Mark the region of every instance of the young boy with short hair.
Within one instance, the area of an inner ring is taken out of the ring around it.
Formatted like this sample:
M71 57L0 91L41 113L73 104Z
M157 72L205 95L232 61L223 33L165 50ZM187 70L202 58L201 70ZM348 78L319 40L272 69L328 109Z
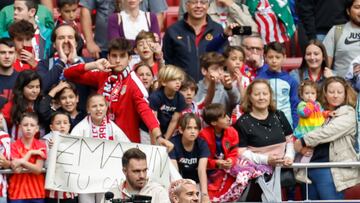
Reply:
M208 158L208 190L210 198L219 197L227 191L235 180L234 177L225 174L225 172L221 169L228 170L236 164L238 153L238 148L239 140L237 132L234 128L230 126L230 119L226 113L225 109L223 105L219 103L214 103L207 106L203 111L203 119L209 126L205 128L200 131L200 135L207 143L210 151L210 155Z
M156 38L155 33L146 31L142 30L144 31L140 31L135 40L135 47L134 49L135 53L139 55L141 61L142 61L151 67L155 77L158 75L158 71L163 67L165 66L165 62L163 58L163 54L161 48L161 46Z
M187 113L193 113L200 118L201 118L201 113L203 109L206 105L210 104L214 96L215 92L215 81L211 80L208 87L208 91L205 98L199 102L194 102L194 98L198 91L198 88L196 83L194 79L190 76L186 74L184 79L181 85L180 92L184 97L185 98L186 108L182 111L182 115L186 114Z
M208 88L210 87L211 81L215 81L215 92L213 100L212 98L212 103L220 103L224 105L226 110L226 113L230 115L235 106L240 102L240 94L236 87L233 83L229 73L224 72L224 68L225 58L221 54L214 52L210 52L201 56L200 60L201 72L204 77L198 84L199 89L195 97L195 101L199 102L205 98L208 93Z
M22 20L12 23L9 28L9 32L10 38L14 41L16 53L17 53L17 57L13 65L14 69L18 72L19 72L30 69L35 70L37 66L38 62L33 46L32 39L34 38L35 30L32 24L25 20Z
M39 125L36 113L30 112L26 112L21 119L19 126L20 131L22 132L23 136L11 144L11 150L12 168L15 173L10 177L8 195L10 202L44 202L45 194L45 187L44 189L45 178L42 169L47 156L45 143L36 139L34 136L39 132ZM24 169L28 169L28 173L19 173Z
M277 109L283 111L287 118L290 124L295 128L298 123L297 106L299 102L298 94L297 92L298 88L298 84L295 79L290 76L287 72L282 70L282 66L286 58L286 49L281 43L277 42L272 42L266 47L265 52L265 59L268 66L267 70L260 73L256 78L266 79L268 80L274 93Z
M160 127L163 134L166 139L170 139L172 136L175 130L182 111L186 108L186 105L184 97L179 91L181 86L181 83L184 79L184 72L179 68L175 66L171 65L167 65L163 68L159 70L159 78L158 80L161 87L157 90L151 94L149 100L151 109L156 112L157 117L160 123Z
M132 142L140 143L140 132L139 127L140 119L144 122L149 129L152 136L152 143L160 143L170 148L172 144L168 141L162 138L159 123L150 108L146 99L148 95L147 91L140 80L128 65L131 58L132 48L131 43L125 39L115 39L109 42L108 54L107 56L108 60L104 59L100 59L94 62L78 64L64 70L64 75L68 80L82 84L92 86L98 89L98 93L104 95L109 103L109 111L111 119L120 127Z
M36 60L45 59L50 55L51 43L51 39L50 41L52 29L47 28L46 26L41 24L36 18L36 14L38 10L38 4L37 0L14 0L14 23L24 20L30 23L35 31L33 36L31 39L31 43L32 51L34 52ZM10 32L1 33L1 37L8 37Z
M57 5L60 15L57 19L55 26L65 23L71 24L75 26L77 26L76 21L76 13L79 5L79 0L57 0Z
M82 50L84 46L84 38L80 31L81 30L80 25L76 20L77 16L77 10L79 6L79 0L57 0L57 5L60 15L57 19L55 23L55 28L62 24L68 24L72 26L75 29L79 36L76 39L77 47L77 54L82 57Z

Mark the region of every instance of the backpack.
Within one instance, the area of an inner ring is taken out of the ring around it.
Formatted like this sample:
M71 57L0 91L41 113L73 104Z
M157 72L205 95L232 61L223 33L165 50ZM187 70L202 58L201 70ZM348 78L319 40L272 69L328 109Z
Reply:
M333 57L332 68L334 67L336 47L339 40L343 32L343 31L345 24L341 24L339 25L335 25L334 41Z

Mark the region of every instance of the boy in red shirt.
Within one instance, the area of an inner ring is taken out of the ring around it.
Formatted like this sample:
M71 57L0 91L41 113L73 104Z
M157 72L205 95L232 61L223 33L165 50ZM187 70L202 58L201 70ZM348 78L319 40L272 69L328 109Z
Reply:
M21 120L19 127L22 132L23 136L11 144L11 150L12 168L15 173L10 177L8 193L9 202L17 202L20 200L25 203L27 202L38 203L43 203L45 196L45 187L44 189L45 181L44 174L42 174L42 168L47 157L46 152L46 144L34 138L35 134L39 132L38 116L32 112L25 112ZM23 169L27 169L29 173L20 173Z
M236 164L238 153L238 148L239 140L237 131L232 127L230 125L230 119L226 113L225 108L222 104L214 103L207 106L203 111L203 119L209 126L200 131L200 135L207 143L210 151L210 155L208 158L207 173L208 171L208 192L211 200L219 197L223 194L227 192L230 187L235 180L235 178L226 174L225 170L229 170L233 166Z
M109 43L108 56L107 55L108 60L104 59L100 59L94 62L76 65L64 70L64 75L68 80L82 84L92 86L98 89L98 93L104 95L109 103L110 118L120 127L132 142L140 143L140 131L139 125L141 119L143 121L149 129L152 136L152 144L156 142L169 148L168 149L172 148L172 144L162 137L158 121L150 108L147 100L148 94L146 89L140 80L128 65L131 58L132 47L129 41L125 39L114 39ZM60 59L63 61L67 59Z

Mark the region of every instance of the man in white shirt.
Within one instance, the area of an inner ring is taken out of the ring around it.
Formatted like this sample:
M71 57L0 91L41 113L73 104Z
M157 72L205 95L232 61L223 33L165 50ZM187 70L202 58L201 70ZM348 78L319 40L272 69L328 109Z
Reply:
M136 148L131 148L124 153L122 159L123 172L126 178L126 180L118 187L114 188L110 191L114 193L114 199L129 199L133 195L139 195L148 196L152 197L151 203L170 203L170 200L167 191L163 186L158 183L154 182L148 180L147 174L148 166L147 168L146 154L140 150Z

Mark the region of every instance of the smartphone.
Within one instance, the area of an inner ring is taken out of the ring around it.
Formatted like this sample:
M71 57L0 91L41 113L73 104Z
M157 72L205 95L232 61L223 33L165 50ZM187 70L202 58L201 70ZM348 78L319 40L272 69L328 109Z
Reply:
M33 53L33 47L31 46L23 46L23 49L31 53Z
M251 26L237 26L233 28L232 31L233 35L250 35L252 34L252 30Z
M33 53L33 47L31 46L23 46L23 50L26 50L28 52ZM22 61L24 60L20 61L25 64L27 64L27 61Z

